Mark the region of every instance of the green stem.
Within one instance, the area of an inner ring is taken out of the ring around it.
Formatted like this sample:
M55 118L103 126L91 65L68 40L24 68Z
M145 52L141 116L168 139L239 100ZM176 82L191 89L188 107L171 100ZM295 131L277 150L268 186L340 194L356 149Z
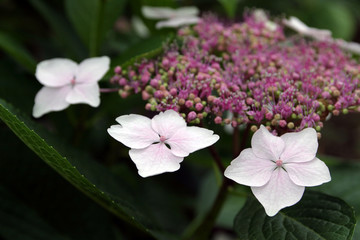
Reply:
M98 0L97 3L98 3L97 10L96 18L94 20L94 27L92 28L90 40L90 57L94 57L98 55L100 40L100 33L102 25L102 21L104 12L104 0Z
M216 198L210 210L202 219L203 221L197 226L195 230L191 233L186 234L183 238L185 240L208 240L214 225L218 216L227 197L229 182L227 179L224 179L216 197Z

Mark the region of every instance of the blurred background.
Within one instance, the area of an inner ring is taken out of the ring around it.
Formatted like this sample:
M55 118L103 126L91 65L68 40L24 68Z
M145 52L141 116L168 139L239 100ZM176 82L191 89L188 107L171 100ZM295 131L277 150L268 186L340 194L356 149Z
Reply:
M295 15L309 26L331 30L334 37L360 43L360 0L297 0L291 1L271 0L195 0L191 1L149 0L0 0L0 97L13 105L30 119L35 96L41 85L34 77L36 64L40 61L57 57L70 58L78 62L90 56L110 55L113 67L137 55L160 47L174 29L155 30L156 21L145 19L141 13L141 6L197 6L202 13L213 12L226 21L241 21L245 9L264 8L275 20ZM217 191L216 174L211 173L212 164L209 153L204 150L190 156L184 163L181 171L144 180L138 176L135 167L128 157L127 148L110 138L105 129L115 123L114 119L120 115L134 113L149 115L144 108L145 104L139 95L131 96L125 100L114 94L102 94L100 107L96 109L83 105L72 106L65 111L49 113L40 119L31 119L55 138L54 145L60 153L66 144L77 150L69 154L62 154L73 159L75 165L81 169L84 175L105 188L107 192L134 196L145 211L150 211L154 218L168 230L181 233L190 221L209 207ZM85 196L48 166L19 140L4 123L0 121L0 239L77 239L152 239L120 220ZM349 113L325 121L318 155L336 168L340 162L345 169L348 163L354 171L360 168L356 163L360 161L360 114ZM224 234L232 239L232 219L245 201L235 196L228 199L226 206L219 218L213 237ZM330 187L334 193L353 199L360 199L360 190L354 191L354 184L360 180L360 176L355 179L346 179L337 183L347 185L346 190L349 195L336 189L336 185ZM214 130L224 136L219 143L221 155L229 162L232 156L226 149L232 138L224 133L222 128L218 127ZM100 18L96 36L91 35L95 18ZM107 3L100 16L96 10L99 1ZM111 70L100 85L106 87L113 72ZM113 179L122 187L108 186ZM180 209L181 214L171 214L174 208ZM352 202L356 209L360 209L360 202ZM343 178L346 171L332 178ZM148 210L149 205L156 210Z

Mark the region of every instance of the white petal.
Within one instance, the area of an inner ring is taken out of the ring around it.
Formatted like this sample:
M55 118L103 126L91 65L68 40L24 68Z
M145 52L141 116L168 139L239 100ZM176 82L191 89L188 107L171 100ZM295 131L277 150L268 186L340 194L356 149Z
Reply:
M198 150L209 146L213 144L219 140L219 135L213 134L214 132L210 130L203 128L193 126L191 127L185 127L178 129L179 130L166 141L171 147L171 152L175 155L181 157L186 157L191 153Z
M286 172L283 169L279 168L273 172L269 181L266 185L259 187L251 187L252 192L259 201L263 206L267 215L272 216L276 215L281 209L286 207L291 206L298 202L301 198L304 192L305 188L304 186L299 186L293 183Z
M164 21L160 21L156 24L156 28L159 29L166 27L174 28L186 25L197 24L200 19L200 18L195 16L191 17L192 16L188 17L184 16L185 17L178 17L174 18Z
M176 112L173 110L168 110L164 112L161 112L157 115L153 117L152 122L152 127L155 131L157 133L161 136L163 136L167 138L167 139L174 135L179 129L186 127L186 123L184 119Z
M167 7L159 7L143 6L141 10L143 15L147 18L150 19L164 19L173 17L176 14L174 9Z
M67 102L73 104L83 103L88 104L93 107L98 107L100 103L100 91L99 87L97 83L91 83L89 84L75 84L72 89L67 96L66 99Z
M193 6L189 6L187 7L182 7L175 10L175 13L176 17L188 17L197 16L199 13L199 9L197 7Z
M116 117L116 121L121 125L113 125L107 130L110 135L118 141L122 143L128 147L138 149L145 148L155 142L159 142L159 136L155 133L151 127L151 120L148 118L140 115L134 114L124 115L117 118Z
M299 19L296 17L292 16L288 19L290 20L284 19L283 21L284 25L300 33L302 33L306 32L309 28L308 26Z
M336 39L335 42L337 44L343 49L350 52L357 54L360 54L360 44L356 42L347 42L341 39Z
M67 86L55 88L51 87L43 87L37 94L35 98L35 104L33 108L33 117L38 118L47 113L53 111L60 111L68 107L70 105L69 104L65 99L67 95L71 90L71 86L67 84Z
M252 148L247 148L242 151L239 156L232 161L230 166L227 167L224 174L227 178L231 179L240 184L251 186L259 187L265 185L269 180L273 172L277 165L269 160L256 157L253 153Z
M70 59L56 58L55 59L47 60L40 62L37 66L35 75L39 82L45 86L52 87L58 87L63 86L67 84L70 84L76 73L78 66L79 65Z
M253 152L256 156L260 158L267 159L275 161L278 160L280 155L284 149L284 141L279 137L277 137L273 135L262 125L261 125L259 130L256 131L253 136L251 140L251 144L253 151Z
M79 64L78 73L77 71L76 78L76 83L94 83L100 80L106 73L109 69L110 61L109 57L105 56L101 57L97 57L86 59Z
M150 35L150 31L149 30L142 20L138 16L134 16L131 18L131 22L134 30L136 34L140 36L142 38L146 38Z
M302 163L293 163L285 164L284 166L291 180L296 184L300 186L317 186L330 181L331 179L330 173L328 168L324 162L317 158L312 159L314 160L308 162Z
M166 172L173 172L179 169L180 165L179 163L183 161L183 157L178 157L172 154L170 150L168 149L164 143L156 143L158 144L153 144L148 147L144 149L131 149L129 152L130 157L136 165L140 176L145 177L151 176L159 174Z
M318 142L317 135L316 131L312 128L307 128L299 132L287 133L281 136L281 138L285 143L285 148L283 152L280 157L284 163L291 162L304 162L313 160L316 154L318 147Z

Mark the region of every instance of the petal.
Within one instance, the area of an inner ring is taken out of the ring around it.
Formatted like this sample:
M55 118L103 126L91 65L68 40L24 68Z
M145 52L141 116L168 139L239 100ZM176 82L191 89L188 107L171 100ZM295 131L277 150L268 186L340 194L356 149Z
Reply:
M285 19L283 21L284 25L285 25L290 28L298 32L299 33L303 33L307 31L308 31L309 27L299 19L293 16L291 16L289 20Z
M68 107L70 105L69 104L65 99L67 95L71 90L71 86L67 84L67 86L55 88L51 87L43 87L37 94L35 98L35 104L33 108L33 117L38 118L47 113L53 111L60 111Z
M186 123L184 119L176 112L173 110L168 110L164 112L161 112L157 115L153 117L152 122L152 127L155 131L157 133L161 136L163 136L167 138L167 139L174 135L177 130L186 127Z
M151 120L148 118L140 115L134 114L129 115L124 115L117 118L116 117L116 121L121 125L113 125L107 130L110 135L118 141L122 143L126 146L130 148L140 149L145 148L155 142L159 142L159 136L155 133L151 127Z
M159 29L166 27L174 28L186 25L197 24L200 19L200 18L195 16L191 17L192 16L188 17L184 16L182 17L178 17L170 19L165 21L161 21L156 24L156 28Z
M35 75L39 82L45 86L52 87L58 87L63 86L70 83L74 77L78 68L78 64L73 61L69 59L55 58L56 59L47 60L40 62L37 66Z
M284 163L295 162L303 162L310 161L314 159L318 148L318 141L316 131L312 128L307 128L299 132L287 133L281 136L281 138L285 143L285 148L283 152L280 157Z
M92 83L88 84L75 84L72 88L72 89L67 96L66 99L67 102L73 104L83 103L88 104L93 107L98 107L100 103L100 91L99 87L97 83Z
M279 168L273 172L269 181L266 185L259 187L251 187L252 192L259 201L263 206L267 215L272 216L276 215L281 209L286 207L291 206L298 202L301 198L304 192L305 188L304 186L299 186L293 183L286 172L283 169Z
M150 19L163 19L170 18L176 14L174 9L167 7L159 7L143 6L141 10L143 15L147 18Z
M196 16L199 14L199 9L197 7L193 6L190 6L186 7L182 7L175 10L175 13L177 17L184 17L189 16L187 17Z
M183 157L178 157L172 154L170 150L166 146L165 144L161 143L156 143L158 144L153 144L148 147L144 149L131 149L129 152L130 157L137 167L140 176L145 177L151 176L159 174L166 172L173 172L179 169L180 165L179 163L183 161Z
M330 173L328 168L324 162L317 158L315 158L311 161L300 163L293 163L285 164L284 166L291 180L296 184L300 186L317 186L330 181L331 179Z
M133 16L131 19L131 23L134 30L136 34L142 38L146 38L150 36L150 31L141 18L137 16Z
M109 57L105 56L101 57L97 57L86 59L79 64L78 73L77 71L76 78L76 82L85 83L94 83L100 80L106 73L109 69L110 61Z
M214 132L210 130L203 128L193 126L191 127L185 127L178 129L175 134L166 141L170 146L172 153L177 156L182 157L186 157L191 153L198 150L209 146L213 144L219 140L219 135L213 134Z
M284 141L279 137L277 137L273 135L262 125L261 125L259 130L255 132L251 140L251 144L253 151L253 152L256 156L260 158L267 159L275 161L278 160L280 155L284 149Z
M231 179L240 184L251 186L259 187L265 185L269 180L276 166L272 161L256 157L253 152L251 148L247 148L242 151L239 156L232 161L230 166L227 167L224 174L227 178Z

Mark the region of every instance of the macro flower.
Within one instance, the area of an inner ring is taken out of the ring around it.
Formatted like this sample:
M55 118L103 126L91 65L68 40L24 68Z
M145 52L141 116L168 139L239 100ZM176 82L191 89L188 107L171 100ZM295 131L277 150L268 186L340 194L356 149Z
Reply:
M199 10L195 7L191 6L192 7L185 7L174 9L167 7L158 7L142 6L142 12L145 17L149 19L155 19L153 20L162 19L166 20L160 21L156 24L156 28L159 29L166 27L175 28L181 26L193 24L197 23L200 18L196 16L199 14Z
M331 180L329 171L325 163L316 157L318 145L316 131L312 128L307 128L299 132L287 133L279 137L272 135L262 124L260 129L254 133L251 142L252 148L248 148L242 151L239 156L232 161L225 171L225 176L240 184L250 186L252 191L255 196L263 206L268 216L274 216L283 208L296 204L301 198L304 192L306 186L310 187L320 185Z
M150 119L144 116L133 114L120 116L115 120L121 125L114 125L108 128L108 133L119 142L130 148L129 154L131 159L136 165L140 176L145 177L151 176L167 172L174 172L180 168L180 164L186 156L193 152L211 145L218 141L219 137L210 130L194 126L187 127L185 120L179 114L173 110L167 110Z
M33 116L38 118L47 113L53 111L60 111L66 108L71 104L85 103L93 107L99 106L100 102L100 92L98 82L105 74L109 70L110 59L106 56L98 57L86 59L79 64L69 59L57 58L40 62L37 66L35 75L38 81L45 86L37 93L35 100L35 104L33 108Z

